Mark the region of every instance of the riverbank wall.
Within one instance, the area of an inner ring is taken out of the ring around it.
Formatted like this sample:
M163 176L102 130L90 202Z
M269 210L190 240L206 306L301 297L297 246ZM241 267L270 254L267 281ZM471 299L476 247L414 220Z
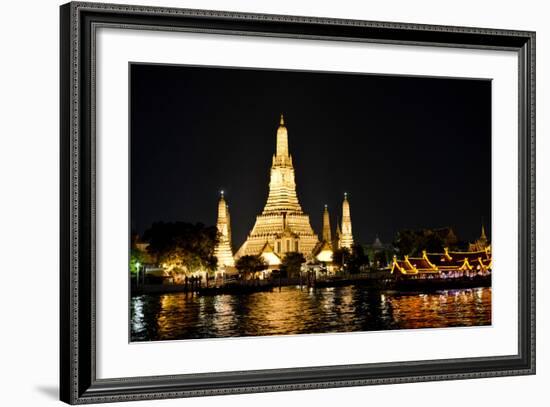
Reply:
M379 278L381 277L369 275L355 275L337 278L312 280L296 279L259 280L227 283L227 284L205 286L198 285L192 286L181 284L146 284L131 288L131 295L180 293L195 293L199 295L246 294L251 294L256 292L275 291L281 287L290 286L313 288L341 287L352 285L369 287L374 290L387 290L403 292L427 292L440 290L485 287L491 287L491 276L482 276L455 278L407 279Z

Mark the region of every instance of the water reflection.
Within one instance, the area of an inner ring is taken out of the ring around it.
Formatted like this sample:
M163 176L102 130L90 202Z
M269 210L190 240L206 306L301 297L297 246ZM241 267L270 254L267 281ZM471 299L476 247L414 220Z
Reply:
M362 287L342 287L300 290L294 287L283 287L281 291L264 292L238 296L234 295L200 296L193 294L177 293L162 295L144 295L131 298L131 341L138 341L273 335L361 331L439 327L491 325L491 288L483 288L440 291L432 293L418 293L406 294L372 291Z

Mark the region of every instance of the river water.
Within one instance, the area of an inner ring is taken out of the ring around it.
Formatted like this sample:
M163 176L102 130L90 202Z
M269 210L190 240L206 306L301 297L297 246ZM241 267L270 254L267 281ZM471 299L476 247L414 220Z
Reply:
M199 296L195 294L175 293L160 295L144 295L132 297L130 306L131 330L131 341L169 340L318 333L468 326L491 325L491 288L482 288L447 290L428 293L403 293L372 291L365 287L357 286L314 288L287 287L271 292L261 292L245 295L229 295Z

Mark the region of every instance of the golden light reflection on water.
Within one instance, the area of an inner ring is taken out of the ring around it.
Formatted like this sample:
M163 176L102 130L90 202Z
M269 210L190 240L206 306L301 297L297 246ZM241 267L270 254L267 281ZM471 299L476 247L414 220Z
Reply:
M401 294L388 292L370 292L364 287L349 286L345 287L314 289L300 289L296 287L283 287L281 291L266 292L237 296L230 295L202 296L181 293L152 296L146 295L132 298L131 315L132 341L230 337L339 332L486 325L491 324L491 288L451 290L432 293Z
M447 327L457 326L486 325L491 325L491 288L473 289L450 291L432 294L403 295L389 298L395 322L403 329L414 328Z

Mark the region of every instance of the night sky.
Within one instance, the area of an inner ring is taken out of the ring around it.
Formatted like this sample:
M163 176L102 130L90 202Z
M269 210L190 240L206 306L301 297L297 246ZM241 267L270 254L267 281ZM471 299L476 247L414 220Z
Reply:
M316 232L321 235L323 205L328 204L334 231L344 192L348 192L355 242L369 244L378 235L383 242L391 242L399 230L452 226L461 240L472 241L479 236L482 220L490 239L491 200L491 81L374 75L132 64L130 68L131 92L131 230L142 234L154 221L185 221L215 225L219 191L223 188L231 213L234 250L240 247L266 202L272 156L275 152L276 133L280 114L284 114L295 171L298 197Z

